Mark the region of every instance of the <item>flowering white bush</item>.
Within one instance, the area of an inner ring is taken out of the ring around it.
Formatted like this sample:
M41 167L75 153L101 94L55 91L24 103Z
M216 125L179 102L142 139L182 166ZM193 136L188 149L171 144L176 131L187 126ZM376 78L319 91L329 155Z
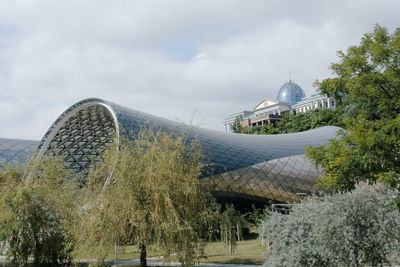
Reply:
M391 264L399 261L400 249L400 210L394 206L394 201L398 196L398 192L378 184L372 185L362 184L357 186L355 190L347 193L339 193L322 197L312 197L306 204L294 205L290 214L284 215L276 212L261 222L259 230L262 237L269 242L266 266L362 266L366 265L377 266L381 264Z

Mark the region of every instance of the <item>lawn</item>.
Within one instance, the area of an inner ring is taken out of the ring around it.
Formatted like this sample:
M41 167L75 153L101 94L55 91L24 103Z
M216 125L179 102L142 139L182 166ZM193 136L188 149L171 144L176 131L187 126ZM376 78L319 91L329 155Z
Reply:
M139 259L140 257L140 253L137 246L119 246L118 249L118 259ZM147 246L146 253L147 251L147 256L148 258L155 257L162 255L162 251L154 246ZM113 248L109 255L108 259L114 259L115 257L114 252L114 248Z
M245 241L237 242L237 246L234 253L232 255L226 251L222 242L216 242L208 243L205 251L205 255L207 258L199 260L201 261L199 262L214 263L239 264L262 264L265 262L264 258L264 254L267 248L266 246L261 246L260 240L247 240Z
M266 246L261 246L260 241L258 240L248 240L246 241L237 242L236 249L232 255L227 251L226 251L222 242L212 242L208 243L205 249L205 257L200 259L200 262L207 263L214 263L237 264L264 264L264 254L266 250ZM139 259L139 252L136 246L122 246L118 248L118 259ZM149 247L147 253L148 258L149 258L161 255L161 252L154 247ZM172 257L171 261L177 261L177 258ZM114 259L113 255L109 257Z
M238 242L233 255L226 251L222 242L210 242L206 245L204 258L200 258L200 262L205 263L239 264L254 265L260 265L264 263L264 254L266 251L267 247L260 244L260 240L249 240ZM122 260L139 259L140 255L137 246L118 246L118 259ZM154 246L149 246L147 250L147 255L148 259L162 255L162 252ZM108 259L113 260L114 258L114 249L109 255ZM175 257L173 257L169 260L176 262L179 260ZM162 261L162 259L152 259L156 261ZM0 266L2 266L1 261Z

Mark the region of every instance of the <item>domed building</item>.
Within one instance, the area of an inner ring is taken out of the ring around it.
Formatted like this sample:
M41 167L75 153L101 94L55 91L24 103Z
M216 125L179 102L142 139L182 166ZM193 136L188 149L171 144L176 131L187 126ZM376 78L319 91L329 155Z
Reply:
M304 92L300 86L294 82L290 81L281 86L277 96L277 100L288 103L292 105L300 101L301 101L302 98L306 96Z
M224 128L225 132L232 132L232 127L235 120L239 117L240 123L243 127L251 127L260 126L269 123L275 124L277 122L281 120L281 113L295 111L299 113L318 108L335 108L336 104L334 99L321 94L317 92L308 97L306 97L305 93L301 87L293 81L290 80L281 86L277 95L277 99L271 99L265 98L260 102L251 110L246 110L233 113L226 117L224 121Z

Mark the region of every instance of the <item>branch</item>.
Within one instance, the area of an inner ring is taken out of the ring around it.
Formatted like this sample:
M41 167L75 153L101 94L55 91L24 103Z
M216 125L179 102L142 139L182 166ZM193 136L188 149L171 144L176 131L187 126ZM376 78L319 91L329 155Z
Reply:
M387 90L380 82L378 85L382 91L386 94L386 95L390 100L392 97L392 96Z

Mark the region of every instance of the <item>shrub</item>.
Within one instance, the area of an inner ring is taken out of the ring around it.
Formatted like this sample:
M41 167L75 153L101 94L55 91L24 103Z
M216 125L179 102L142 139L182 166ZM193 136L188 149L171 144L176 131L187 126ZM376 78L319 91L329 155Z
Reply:
M360 184L351 192L319 197L312 197L306 204L294 205L289 215L274 213L260 224L260 233L269 243L270 248L267 253L267 266L356 266L390 264L398 260L397 256L400 252L400 213L393 203L398 194L395 190L387 188L379 184L374 185Z

